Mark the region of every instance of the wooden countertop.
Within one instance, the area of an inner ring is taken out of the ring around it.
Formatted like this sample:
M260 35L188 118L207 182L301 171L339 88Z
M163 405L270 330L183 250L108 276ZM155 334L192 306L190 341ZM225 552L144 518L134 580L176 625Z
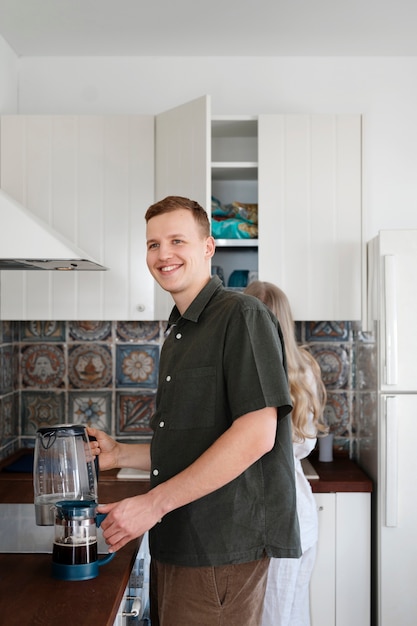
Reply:
M52 579L51 574L51 554L0 554L0 622L8 626L50 626L54 624L83 626L89 624L96 624L102 626L112 626L133 566L138 547L138 542L133 542L119 551L113 560L100 568L99 576L91 580L70 582Z
M313 493L352 492L372 492L373 483L366 473L353 461L349 459L347 455L335 455L332 462L320 462L318 459L318 453L315 450L308 458L314 468L319 476L319 479L313 479L309 481L312 488Z
M117 610L123 597L140 543L140 539L129 543L117 553L114 559L100 568L98 577L85 581L62 581L51 578L51 554L0 554L0 623L9 626L50 626L54 624L83 626L89 624L100 626L112 626L117 614ZM106 503L145 492L150 488L147 481L120 480L116 478L117 471L101 472L98 488L99 502ZM33 488L32 475L28 473L10 473L0 471L0 503L33 503Z
M81 626L94 623L100 626L112 626L128 580L140 542L139 540L131 542L120 551L112 561L101 568L98 577L88 581L70 582L54 580L51 576L51 554L0 554L0 613L2 622L8 626L46 626L71 623ZM325 463L318 461L318 455L314 451L308 458L319 475L319 479L309 481L314 493L339 492L372 492L372 482L359 466L346 456L335 456L333 462ZM98 489L99 502L106 503L146 492L149 488L148 481L122 480L116 478L117 471L101 472ZM0 471L0 502L11 503L33 503L32 475L28 473L11 473Z

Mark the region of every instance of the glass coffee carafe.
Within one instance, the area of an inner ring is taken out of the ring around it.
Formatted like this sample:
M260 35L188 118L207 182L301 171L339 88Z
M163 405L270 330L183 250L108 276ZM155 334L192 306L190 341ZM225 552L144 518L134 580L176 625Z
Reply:
M56 503L54 508L55 514L55 534L52 557L52 576L62 580L85 580L97 577L100 566L107 563L114 557L114 552L98 558L97 529L106 515L96 513L97 504L95 501L65 500Z
M81 425L57 425L59 426L38 428L36 437L33 474L35 512L37 525L53 525L55 514L54 506L57 501L70 500L85 500L97 502L97 480L98 466L97 457L93 457L90 446L90 441L85 427Z

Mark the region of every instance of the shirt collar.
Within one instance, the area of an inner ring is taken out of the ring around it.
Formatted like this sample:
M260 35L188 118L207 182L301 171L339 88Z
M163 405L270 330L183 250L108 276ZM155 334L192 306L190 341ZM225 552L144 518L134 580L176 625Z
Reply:
M193 322L198 322L199 317L214 294L217 291L223 288L222 283L218 276L214 275L191 303L182 316L180 314L176 305L173 308L170 315L168 323L168 328L177 323L181 317Z

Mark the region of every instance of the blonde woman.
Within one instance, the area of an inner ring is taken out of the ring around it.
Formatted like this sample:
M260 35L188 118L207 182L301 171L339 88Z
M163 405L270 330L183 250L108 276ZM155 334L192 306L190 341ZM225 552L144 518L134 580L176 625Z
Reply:
M280 322L286 348L289 383L293 409L292 414L293 446L296 478L297 508L300 527L302 554L301 559L271 559L269 567L262 622L262 626L310 626L309 585L315 560L318 535L318 520L315 502L310 485L302 470L301 459L307 457L315 447L318 433L328 431L323 422L323 412L326 401L326 393L318 363L305 348L298 346L295 335L294 322L288 298L282 290L272 283L259 281L254 281L245 289L245 293L257 297L273 312Z

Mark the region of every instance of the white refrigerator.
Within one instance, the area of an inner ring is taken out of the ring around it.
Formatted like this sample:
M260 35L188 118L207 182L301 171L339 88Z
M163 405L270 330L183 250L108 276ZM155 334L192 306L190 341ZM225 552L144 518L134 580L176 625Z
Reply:
M417 626L417 386L417 230L382 231L368 245L368 312L376 330L378 371L375 416L361 417L358 456L358 462L374 481L372 528L373 546L372 564L373 562L374 626Z

